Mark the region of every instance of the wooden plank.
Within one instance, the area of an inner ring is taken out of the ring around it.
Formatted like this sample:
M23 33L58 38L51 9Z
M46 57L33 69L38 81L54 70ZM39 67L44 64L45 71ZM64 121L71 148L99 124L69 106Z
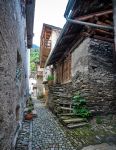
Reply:
M111 37L115 36L114 35L113 32L109 32L104 30L99 29L95 29L94 31L99 34L106 36L107 35Z
M114 39L109 38L96 35L94 35L93 38L98 39L100 40L109 42L114 43Z
M110 10L98 12L94 13L84 16L82 16L75 19L77 19L82 21L95 17L95 16L98 17L106 15L112 14L112 10L110 8Z
M105 20L104 22L107 23L107 24L112 26L113 24L113 22L109 20Z
M112 25L107 23L108 22L103 22L98 20L97 23L99 25Z

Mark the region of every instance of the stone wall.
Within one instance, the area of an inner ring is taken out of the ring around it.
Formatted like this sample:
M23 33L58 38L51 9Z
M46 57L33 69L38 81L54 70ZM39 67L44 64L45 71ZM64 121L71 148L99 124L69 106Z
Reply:
M43 76L38 76L37 79L37 96L42 96L44 93L44 89L43 80Z
M26 54L25 33L25 19L22 13L21 9L21 5L19 0L5 0L7 1L1 0L0 3L0 55L0 105L0 149L3 150L10 150L12 141L13 141L15 134L15 132L19 122L20 121L22 120L22 115L21 111L23 110L24 105L24 101L26 98L26 79L25 81L26 73ZM20 57L20 66L18 69L18 56L18 52ZM19 69L20 73L18 77L16 73Z
M115 101L115 95L114 97L115 91L115 82L114 78L115 76L113 73L113 44L106 42L94 39L87 38L74 52L72 55L73 56L77 51L78 56L76 61L77 67L76 73L73 77L72 81L73 85L73 88L77 91L79 90L86 99L87 99L88 105L90 108L91 109L98 113L106 114L107 113L115 113L116 104ZM80 46L81 48L81 52L78 53L79 50L80 52ZM72 56L72 60L74 60L73 58Z
M115 100L116 96L116 90L115 85L116 87L115 79L115 75L113 71L113 44L106 42L90 38L86 38L72 53L72 64L71 62L72 81L66 84L58 85L49 88L49 108L50 106L53 111L55 106L56 108L57 106L58 100L62 101L71 102L71 98L78 90L84 96L87 101L87 104L90 110L95 114L99 114L116 113L116 104ZM63 100L62 95L66 96ZM69 100L67 97L69 94Z

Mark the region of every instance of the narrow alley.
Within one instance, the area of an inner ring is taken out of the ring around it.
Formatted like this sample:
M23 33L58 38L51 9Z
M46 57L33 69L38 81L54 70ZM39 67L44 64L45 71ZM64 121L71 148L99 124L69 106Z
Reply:
M116 150L116 0L0 0L0 150Z
M66 135L65 130L61 124L58 120L56 116L47 108L46 107L44 103L34 98L33 100L35 109L37 112L37 117L33 118L33 120L31 121L27 121L25 120L22 125L22 128L17 139L16 146L15 150L79 150L81 149L77 147L79 146L79 139L77 138L77 139L73 137L73 142L71 141L70 140L69 136ZM116 136L113 136L109 138L113 138L114 141L110 141L110 144L106 143L106 141L104 141L101 145L101 141L98 145L91 145L83 148L82 150L116 150L116 145L114 145L116 138ZM75 142L78 146L70 144L72 143ZM84 128L81 129L84 130ZM76 136L78 137L80 135Z
M44 103L42 103L39 101L35 99L34 100L35 105L35 109L37 112L37 118L34 118L32 122L29 122L25 121L23 125L22 131L20 133L17 141L16 150L53 150L62 150L66 149L67 150L74 150L73 146L71 144L67 138L63 131L59 125L57 120L55 116L44 106Z

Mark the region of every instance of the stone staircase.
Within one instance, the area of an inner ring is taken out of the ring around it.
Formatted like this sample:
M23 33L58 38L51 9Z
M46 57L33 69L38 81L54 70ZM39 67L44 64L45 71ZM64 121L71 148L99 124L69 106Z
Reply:
M55 107L54 111L56 115L60 114L63 113L61 114L66 113L71 113L72 111L72 107L71 94L70 93L66 93L65 89L61 86L54 86L50 88L50 95L51 93L53 98L52 102L54 105L54 109Z
M50 95L52 95L52 98L50 103L49 101L49 106L53 106L52 110L54 114L55 113L59 118L60 122L68 128L75 128L84 126L88 124L87 122L88 121L82 118L79 118L79 117L73 114L72 103L71 96L72 98L71 93L67 93L66 89L63 86L59 85L55 86L57 85L53 86L52 85L49 89Z
M73 116L68 117L70 116L66 117L68 116L62 116L61 115L60 120L62 123L64 125L68 128L73 128L82 127L86 125L88 125L87 120L82 118L80 118L76 116L73 115Z

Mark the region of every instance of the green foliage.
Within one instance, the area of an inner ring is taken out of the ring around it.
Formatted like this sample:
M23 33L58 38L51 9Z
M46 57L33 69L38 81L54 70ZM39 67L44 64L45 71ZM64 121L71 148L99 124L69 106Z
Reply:
M54 80L54 76L52 75L48 75L47 80L48 81Z
M31 113L33 109L30 107L28 109L28 113Z
M30 63L31 71L36 71L36 65L38 61L39 63L39 49L31 49L30 56Z
M73 113L80 116L84 118L87 118L91 116L91 113L86 106L86 100L81 96L79 92L77 94L73 96L72 101L73 99Z
M30 107L34 107L34 105L32 101L32 98L30 96L27 102L27 106Z
M97 116L96 119L96 123L98 124L102 124L102 122L103 122L101 117L99 116Z

